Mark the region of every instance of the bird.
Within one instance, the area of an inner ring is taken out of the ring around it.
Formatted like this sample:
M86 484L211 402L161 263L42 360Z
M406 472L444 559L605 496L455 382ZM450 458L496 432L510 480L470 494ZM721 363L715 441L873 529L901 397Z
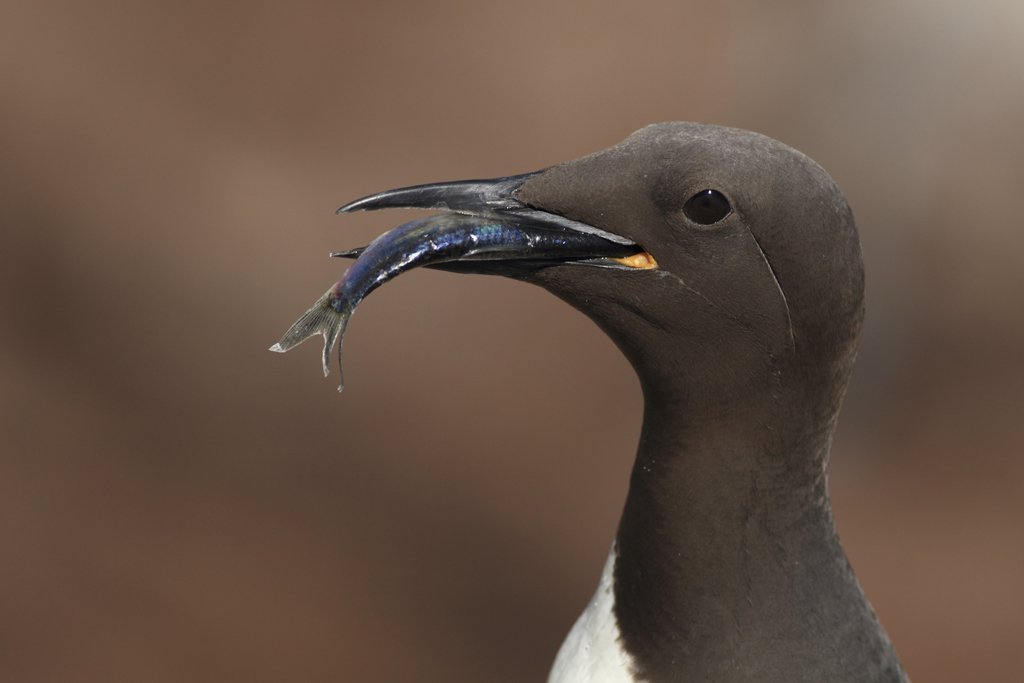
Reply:
M355 305L376 286L414 266L508 277L540 286L590 317L626 356L638 376L644 400L642 429L619 526L593 598L573 625L551 667L548 683L781 682L891 683L909 680L889 638L866 597L838 538L828 494L827 465L835 425L854 363L864 315L864 269L857 227L848 203L829 174L807 155L760 133L700 123L670 122L646 126L610 148L535 172L493 179L430 183L377 193L344 205L338 212L400 208L439 209L443 213L399 227L364 248L336 253L356 263L271 349L283 352L316 333L324 336L324 366Z

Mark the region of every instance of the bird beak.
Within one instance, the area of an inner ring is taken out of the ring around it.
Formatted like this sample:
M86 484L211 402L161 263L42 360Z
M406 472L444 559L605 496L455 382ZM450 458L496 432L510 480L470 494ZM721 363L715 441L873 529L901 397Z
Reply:
M338 214L394 208L410 208L436 210L484 218L497 218L544 230L552 230L593 236L595 248L594 259L580 258L578 254L564 260L585 265L632 269L656 268L653 258L628 238L522 202L516 194L526 181L543 174L542 170L524 174L493 179L462 180L417 185L383 191L350 202L337 209ZM430 266L438 269L462 272L499 272L507 274L506 269L493 262L493 267L483 266L481 262L453 261ZM523 254L515 258L519 266L543 262L547 265L561 261L559 250L548 247L524 258ZM359 248L331 253L335 257L357 258L366 248ZM608 242L623 246L620 254L608 256Z
M410 269L421 266L466 273L494 274L523 279L536 271L563 264L578 264L619 269L647 269L656 267L652 257L629 239L521 202L515 192L535 173L504 178L440 183L402 188L378 193L341 206L338 213L389 208L443 209L446 213L411 221L383 234L366 247L332 254L355 259L354 265L295 322L270 350L283 353L313 335L324 336L323 367L326 376L332 348L339 348L347 323L358 304L377 287Z

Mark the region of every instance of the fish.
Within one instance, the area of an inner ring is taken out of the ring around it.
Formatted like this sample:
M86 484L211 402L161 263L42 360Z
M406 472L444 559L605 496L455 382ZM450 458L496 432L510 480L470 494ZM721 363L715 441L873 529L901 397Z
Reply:
M354 262L344 273L285 333L279 341L270 347L271 351L282 353L317 335L323 336L322 366L325 377L329 375L331 352L337 348L340 381L337 391L342 391L344 382L341 366L341 347L346 328L357 306L375 289L408 270L423 266L463 272L474 272L473 264L485 261L515 261L521 265L544 266L546 256L553 264L576 260L601 265L605 260L627 258L637 253L637 246L615 242L598 235L499 214L483 215L445 213L407 222L379 236L365 247L332 253L332 256L355 258Z

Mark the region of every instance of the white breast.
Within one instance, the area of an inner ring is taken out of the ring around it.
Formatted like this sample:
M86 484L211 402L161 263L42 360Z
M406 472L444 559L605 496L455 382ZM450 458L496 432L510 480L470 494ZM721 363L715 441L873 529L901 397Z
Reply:
M632 658L622 647L618 625L614 613L613 571L617 548L613 545L594 596L571 630L559 651L548 679L548 683L635 683L638 679L634 677Z

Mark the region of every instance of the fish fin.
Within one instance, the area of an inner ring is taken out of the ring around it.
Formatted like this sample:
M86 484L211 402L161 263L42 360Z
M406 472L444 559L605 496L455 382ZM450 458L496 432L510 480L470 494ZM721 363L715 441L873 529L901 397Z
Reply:
M279 342L270 347L270 351L282 353L288 351L307 339L318 334L323 335L324 343L322 359L324 375L329 375L330 354L343 332L349 316L336 310L332 304L335 298L333 287L322 296L288 329ZM339 372L340 370L340 345L339 347Z

